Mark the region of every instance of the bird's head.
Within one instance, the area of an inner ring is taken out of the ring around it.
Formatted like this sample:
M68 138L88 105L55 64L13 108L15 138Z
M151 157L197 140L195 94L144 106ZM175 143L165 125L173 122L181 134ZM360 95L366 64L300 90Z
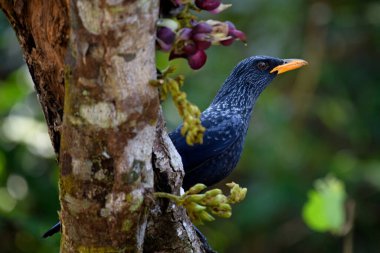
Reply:
M297 59L282 59L266 56L253 56L248 58L241 61L235 68L231 74L235 78L244 83L259 86L263 86L264 89L278 74L286 73L285 72L299 68L307 64L307 62L303 60Z
M260 94L270 83L277 75L299 68L307 64L306 61L298 59L282 59L266 56L252 56L241 61L233 70L214 100L213 103L223 102L223 101L239 99L245 99L248 106L251 102L254 102Z

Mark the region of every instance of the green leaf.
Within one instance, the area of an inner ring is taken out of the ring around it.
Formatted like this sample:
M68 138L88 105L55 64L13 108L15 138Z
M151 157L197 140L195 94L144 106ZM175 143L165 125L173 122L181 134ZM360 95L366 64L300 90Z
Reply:
M303 218L306 224L313 230L320 232L330 232L338 235L342 230L345 222L345 210L344 205L346 198L344 183L332 176L327 176L326 178L317 180L315 183L315 189L309 191L307 203L303 206Z

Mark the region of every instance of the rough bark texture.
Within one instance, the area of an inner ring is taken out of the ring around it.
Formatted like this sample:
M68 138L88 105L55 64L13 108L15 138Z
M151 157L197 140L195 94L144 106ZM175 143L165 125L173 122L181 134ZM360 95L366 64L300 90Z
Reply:
M183 175L180 158L165 131L162 118L158 121L159 107L157 90L148 85L148 81L155 78L154 46L155 28L159 1L137 0L60 0L50 1L28 0L0 0L0 5L13 27L23 49L49 129L49 133L60 164L60 190L62 231L61 252L143 252L172 252L202 252L199 241L184 210L165 200L153 201L153 176L157 190L178 193Z
M77 0L70 3L70 19L71 23L70 50L67 56L68 62L64 114L60 152L60 161L61 173L60 182L61 218L63 225L61 248L65 252L115 251L142 252L149 204L149 195L153 190L153 171L151 161L151 156L159 105L157 90L148 85L150 79L155 79L155 62L152 56L155 52L155 24L158 14L156 1L105 1ZM98 233L89 233L94 230Z
M194 230L192 223L188 218L184 209L165 199L159 199L151 207L144 247L144 252L148 253L153 252L203 252L202 246ZM184 173L182 166L181 158L167 135L162 117L162 114L160 114L156 132L156 139L153 148L153 164L155 175L155 189L156 191L173 193L179 195Z

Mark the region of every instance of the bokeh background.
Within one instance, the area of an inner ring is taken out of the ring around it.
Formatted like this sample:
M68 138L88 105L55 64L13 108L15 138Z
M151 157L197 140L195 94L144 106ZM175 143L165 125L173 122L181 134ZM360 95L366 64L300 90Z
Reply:
M204 68L198 71L191 71L183 60L175 60L180 72L186 75L185 89L190 100L204 110L231 70L241 59L253 55L269 55L284 58L303 58L310 62L308 67L279 76L261 96L255 108L241 161L236 169L226 182L234 180L249 190L246 200L234 207L232 219L220 219L199 228L205 233L213 247L220 252L268 253L277 252L343 252L344 237L311 231L302 219L302 210L316 179L332 174L344 183L348 199L356 203L353 236L353 253L380 252L380 9L380 1L336 1L229 0L234 6L218 16L204 15L205 19L231 20L248 35L248 45L236 42L230 47L213 47L207 51L208 60ZM0 12L0 252L59 252L59 234L46 240L41 238L42 233L56 222L59 205L57 188L58 172L45 124L27 68L24 63L17 40L4 15ZM169 130L173 128L180 122L175 109L168 100L164 105ZM158 63L164 65L166 55L158 54Z

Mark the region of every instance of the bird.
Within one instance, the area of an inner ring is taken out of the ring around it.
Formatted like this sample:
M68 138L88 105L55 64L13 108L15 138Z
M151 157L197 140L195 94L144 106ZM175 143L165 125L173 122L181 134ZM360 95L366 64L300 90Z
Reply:
M229 175L235 168L240 158L254 107L260 95L264 90L273 80L278 75L301 67L308 64L305 60L299 59L283 59L267 56L252 56L243 60L236 65L219 90L208 108L203 111L200 117L202 125L206 128L203 138L203 142L199 144L190 145L186 142L186 138L181 134L182 123L168 135L181 157L185 174L182 187L185 190L198 183L202 183L209 187L221 181ZM43 235L44 239L60 231L60 221Z
M182 187L186 190L197 183L202 183L207 186L211 186L219 182L229 175L235 168L240 158L243 148L244 141L246 136L253 109L259 96L277 75L307 65L306 61L298 59L282 59L266 56L253 56L242 61L235 67L218 92L208 108L201 115L201 123L206 129L204 135L202 144L188 145L185 139L181 134L181 129L182 125L178 126L169 136L181 157L185 173Z

